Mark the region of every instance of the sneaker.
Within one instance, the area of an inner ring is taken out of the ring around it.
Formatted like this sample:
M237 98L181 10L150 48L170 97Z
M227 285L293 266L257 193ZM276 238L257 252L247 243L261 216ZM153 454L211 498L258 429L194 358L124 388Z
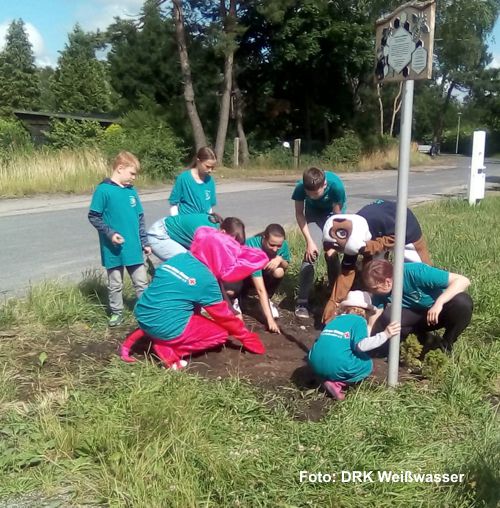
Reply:
M328 380L323 382L323 385L326 391L335 399L340 401L345 399L345 394L341 390L346 387L346 383L338 381L330 381Z
M177 361L170 366L170 369L173 370L181 370L185 368L188 364L189 363L185 360L180 359L182 360Z
M112 314L108 322L108 326L111 327L115 327L121 325L124 319L122 313L112 313Z
M280 317L280 315L278 309L274 303L270 300L269 301L269 305L271 312L273 318L276 319Z
M307 307L303 305L297 305L295 311L295 316L298 318L303 319L307 319L310 317L309 314Z
M235 298L233 301L232 306L236 313L238 314L242 314L241 308L240 307L238 298Z

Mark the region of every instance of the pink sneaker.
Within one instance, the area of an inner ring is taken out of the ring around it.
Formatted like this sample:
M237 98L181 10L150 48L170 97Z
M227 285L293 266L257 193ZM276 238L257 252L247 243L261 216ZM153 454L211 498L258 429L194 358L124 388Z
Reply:
M332 381L328 380L324 381L323 385L327 392L335 399L340 401L345 399L345 395L342 391L348 384L343 382L337 381Z

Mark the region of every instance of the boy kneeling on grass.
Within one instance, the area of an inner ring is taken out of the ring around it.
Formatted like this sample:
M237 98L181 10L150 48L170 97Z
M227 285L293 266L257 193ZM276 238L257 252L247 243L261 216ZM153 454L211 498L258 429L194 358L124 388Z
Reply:
M325 327L309 352L309 362L315 374L325 379L323 386L331 396L337 400L342 400L346 397L343 391L349 384L358 382L369 376L373 368L373 363L367 352L382 345L391 337L398 334L401 328L400 323L394 322L388 324L385 330L373 336L368 336L372 319L368 319L375 315L375 309L372 305L370 295L362 291L350 291L346 300L340 303L340 310L341 314L329 322Z

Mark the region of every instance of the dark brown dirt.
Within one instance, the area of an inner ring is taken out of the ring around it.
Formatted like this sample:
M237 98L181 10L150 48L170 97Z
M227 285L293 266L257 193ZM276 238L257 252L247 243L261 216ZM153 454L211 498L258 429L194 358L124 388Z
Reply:
M245 323L249 329L259 334L268 351L263 355L256 355L243 351L237 341L230 341L223 347L203 353L192 358L188 366L188 372L196 373L211 379L220 379L232 376L246 379L257 386L267 391L277 391L289 401L289 405L294 417L300 419L307 419L315 421L321 418L333 401L324 394L321 384L307 364L307 354L320 332L319 326L315 324L315 319L301 320L297 319L291 310L280 308L280 319L278 320L282 333L274 334L267 332L263 324L259 322L260 314L255 301L249 300L245 309ZM378 383L383 383L387 375L387 362L383 359L375 358L372 379ZM147 353L149 344L143 343L136 348L138 358ZM399 376L401 380L412 378L404 367L400 367ZM304 391L310 396L304 398ZM92 354L87 348L86 354ZM124 334L119 339L123 340Z

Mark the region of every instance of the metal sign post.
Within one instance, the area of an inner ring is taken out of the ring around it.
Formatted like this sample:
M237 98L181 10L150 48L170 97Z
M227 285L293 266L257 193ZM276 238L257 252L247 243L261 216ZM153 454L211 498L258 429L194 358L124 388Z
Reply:
M404 83L402 103L399 155L396 222L395 233L394 262L394 271L392 293L391 321L401 321L402 307L403 273L406 230L408 184L410 165L412 119L414 80L409 80ZM399 356L400 346L400 336L390 339L388 366L388 384L392 387L396 386L398 382Z
M406 241L406 217L408 189L408 180L410 164L414 79L430 79L432 71L433 40L435 17L435 0L423 2L412 1L399 7L392 13L377 21L376 46L376 67L375 72L377 85L384 82L404 82L401 115L396 220L394 258L394 271L391 301L391 321L401 321L405 239ZM391 339L389 347L388 386L395 387L398 382L400 335Z

